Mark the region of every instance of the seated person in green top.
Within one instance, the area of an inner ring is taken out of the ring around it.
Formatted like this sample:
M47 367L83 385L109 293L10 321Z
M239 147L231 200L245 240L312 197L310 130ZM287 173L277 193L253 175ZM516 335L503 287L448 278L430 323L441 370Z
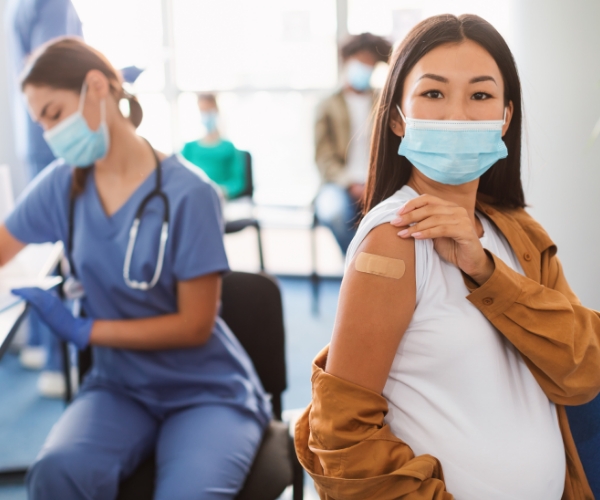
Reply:
M199 140L190 142L185 144L181 153L183 157L203 170L214 183L218 184L228 199L233 199L240 195L246 187L245 170L244 166L245 160L243 153L236 149L230 141L222 139L217 127L218 109L215 94L199 94L198 101L201 120L206 130L205 136Z

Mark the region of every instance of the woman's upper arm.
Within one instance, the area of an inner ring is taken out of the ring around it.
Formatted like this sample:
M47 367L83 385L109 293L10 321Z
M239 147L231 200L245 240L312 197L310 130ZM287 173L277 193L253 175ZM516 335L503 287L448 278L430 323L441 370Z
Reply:
M16 254L26 246L25 244L13 237L6 227L5 225L0 225L0 266L2 266L9 262Z
M388 224L382 224L370 232L357 251L355 257L348 267L342 283L336 320L326 367L326 371L336 376L372 390L381 394L384 387L400 341L413 316L416 300L415 263L414 240L402 240L397 237L398 229ZM362 252L402 260L405 266L405 274L398 279L360 272L355 269L356 257Z
M213 273L184 281L178 282L177 289L178 311L185 319L186 323L193 329L210 335L217 315L221 292L221 283L222 279L220 273Z

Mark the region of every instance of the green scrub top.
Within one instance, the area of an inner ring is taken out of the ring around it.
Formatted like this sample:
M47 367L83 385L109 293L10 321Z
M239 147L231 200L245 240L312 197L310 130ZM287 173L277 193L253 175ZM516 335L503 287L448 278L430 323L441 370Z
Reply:
M199 141L193 141L185 144L181 153L184 158L202 169L212 181L219 185L223 190L227 198L231 199L235 198L244 191L246 184L244 163L245 159L243 153L235 148L230 141L222 140L214 144L204 144Z

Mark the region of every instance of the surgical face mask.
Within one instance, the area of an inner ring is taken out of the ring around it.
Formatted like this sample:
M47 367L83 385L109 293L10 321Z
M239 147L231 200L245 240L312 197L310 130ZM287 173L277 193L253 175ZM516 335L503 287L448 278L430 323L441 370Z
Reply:
M349 61L346 68L346 76L348 84L357 91L362 92L368 90L370 87L370 81L374 68L357 60L354 59Z
M201 121L207 132L207 133L211 133L217 130L217 125L218 113L215 111L210 111L206 112L201 112Z
M398 154L407 158L413 166L430 179L448 185L460 185L474 180L480 177L500 159L507 157L508 153L506 146L502 139L502 129L506 119L506 108L503 120L469 121L426 120L406 118L398 105L398 110L405 123L405 135L401 141Z
M91 166L96 161L106 156L109 148L109 136L106 121L106 104L104 99L100 102L101 120L98 130L94 131L90 129L82 113L87 92L87 84L84 83L80 96L79 107L77 111L44 133L44 138L55 156L63 159L70 165L82 168Z

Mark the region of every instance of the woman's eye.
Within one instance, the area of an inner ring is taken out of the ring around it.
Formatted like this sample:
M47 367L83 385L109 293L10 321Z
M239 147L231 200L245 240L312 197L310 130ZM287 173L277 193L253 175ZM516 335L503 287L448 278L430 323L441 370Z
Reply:
M483 100L488 99L493 96L490 96L492 95L483 92L480 92L473 94L472 99L475 100Z
M434 90L423 93L423 96L434 99L439 99L443 98L443 94L440 91Z
M60 113L61 115L60 111L51 116L51 119L55 121L59 119L60 117Z

